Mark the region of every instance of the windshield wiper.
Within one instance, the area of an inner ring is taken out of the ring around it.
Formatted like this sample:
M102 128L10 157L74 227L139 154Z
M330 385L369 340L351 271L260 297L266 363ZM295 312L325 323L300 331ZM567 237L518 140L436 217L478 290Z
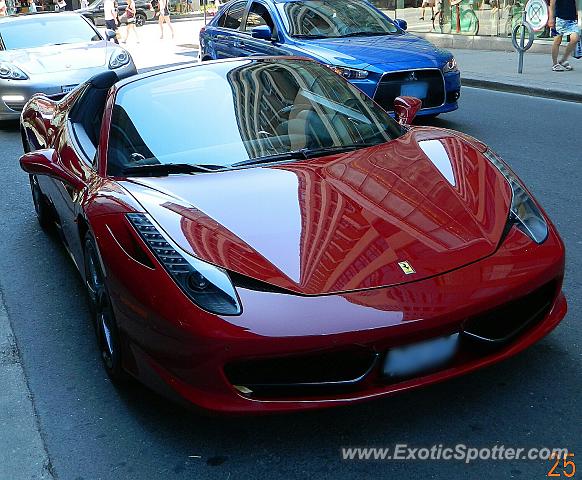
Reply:
M390 33L388 32L372 32L360 31L358 32L354 32L343 35L341 35L341 38L350 37L354 37L363 36L361 37L368 36L381 36L390 35Z
M300 159L301 160L323 156L335 153L341 153L378 145L378 143L356 143L358 144L353 144L337 146L313 148L312 149L306 148L292 151L284 153L266 156L246 160L232 164L231 167L236 167L269 163L280 161Z
M315 39L334 38L339 38L336 36L331 36L320 34L296 34L291 36L294 38L305 39Z
M136 174L138 176L167 176L171 174L181 174L204 173L211 172L228 168L220 165L204 165L182 164L177 164L171 163L169 164L137 165L125 167L122 171L124 175Z

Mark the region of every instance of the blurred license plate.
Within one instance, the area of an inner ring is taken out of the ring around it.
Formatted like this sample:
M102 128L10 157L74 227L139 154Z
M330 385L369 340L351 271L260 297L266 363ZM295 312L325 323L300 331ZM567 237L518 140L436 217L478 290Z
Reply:
M64 93L68 93L75 89L78 86L76 85L70 85L66 86L61 86L63 94Z
M426 82L413 82L415 83L402 84L400 94L403 96L412 96L417 98L422 99L426 98L428 86Z
M456 333L449 336L436 338L430 340L394 348L388 351L384 364L383 369L384 374L390 377L400 377L413 375L436 368L445 364L454 356L457 350L458 340L459 335Z

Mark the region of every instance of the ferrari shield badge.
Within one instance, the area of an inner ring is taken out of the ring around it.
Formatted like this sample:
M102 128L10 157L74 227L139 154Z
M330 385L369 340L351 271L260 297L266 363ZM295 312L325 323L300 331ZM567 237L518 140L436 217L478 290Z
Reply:
M398 262L398 264L404 273L405 274L407 275L416 273L414 269L408 261L401 261L403 262Z

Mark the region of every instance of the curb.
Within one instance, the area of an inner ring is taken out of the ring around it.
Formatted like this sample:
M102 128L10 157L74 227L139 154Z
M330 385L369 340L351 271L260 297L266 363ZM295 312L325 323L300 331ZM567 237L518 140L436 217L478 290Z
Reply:
M54 480L56 476L48 455L38 420L37 415L21 361L19 352L5 306L3 295L0 289L0 385L2 385L2 395L0 395L0 479Z
M496 81L479 79L473 78L461 77L462 86L486 89L516 94L540 97L571 102L582 103L582 93L570 92L566 92L558 90L512 84Z

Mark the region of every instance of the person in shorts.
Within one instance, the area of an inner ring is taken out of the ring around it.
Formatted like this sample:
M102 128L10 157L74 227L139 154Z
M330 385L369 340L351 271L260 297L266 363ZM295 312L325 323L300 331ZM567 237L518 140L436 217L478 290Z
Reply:
M137 43L139 43L139 37L136 28L136 16L137 8L136 10L135 0L129 0L125 11L125 15L127 19L127 23L125 31L125 37L122 43L127 43L130 33L131 31L135 37Z
M168 2L170 0L159 0L158 6L159 10L157 14L159 15L159 24L161 32L160 40L164 38L164 30L163 26L165 22L170 30L173 39L174 37L174 32L173 27L171 23Z
M435 4L435 0L423 0L423 2L421 8L422 8L420 20L424 20L425 18L425 10L428 6L431 10L431 20L434 21L435 17L434 10Z
M552 59L553 63L552 70L558 72L574 70L567 60L576 47L580 35L580 31L577 22L576 0L551 0L550 4L548 26L552 28L553 33L556 35L552 46ZM559 61L558 59L560 46L564 35L569 36L569 40L562 57Z
M118 15L117 8L115 4L114 0L104 0L104 16L106 29L112 30L117 32L118 26ZM115 39L115 43L119 43L116 37Z

